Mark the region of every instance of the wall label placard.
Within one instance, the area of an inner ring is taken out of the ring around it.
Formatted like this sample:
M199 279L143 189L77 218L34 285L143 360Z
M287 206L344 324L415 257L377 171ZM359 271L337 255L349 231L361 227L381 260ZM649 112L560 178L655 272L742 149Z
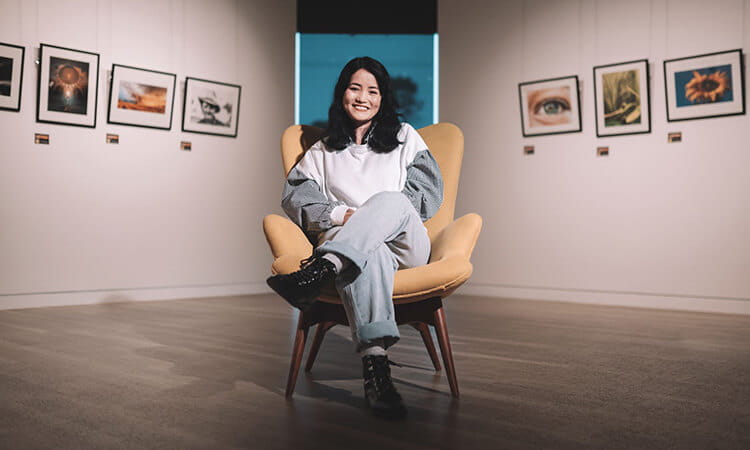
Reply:
M597 147L597 156L608 156L609 154L609 147L607 146L599 146L601 147Z
M35 133L34 139L34 143L37 144L49 144L49 134Z
M119 135L117 134L112 134L108 133L107 135L106 133L106 143L111 144L119 144Z
M682 142L682 133L680 132L669 132L668 135L668 143L678 143Z
M186 151L191 151L192 144L188 141L181 141L180 148L181 150Z

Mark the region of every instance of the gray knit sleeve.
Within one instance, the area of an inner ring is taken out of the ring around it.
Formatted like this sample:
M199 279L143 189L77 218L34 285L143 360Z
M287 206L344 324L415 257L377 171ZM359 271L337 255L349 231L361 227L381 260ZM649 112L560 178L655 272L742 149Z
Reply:
M319 233L333 227L331 220L331 211L341 203L329 201L316 181L305 177L299 169L293 168L286 179L282 196L281 206L291 220L301 227L311 241L316 241Z
M417 153L412 163L407 166L407 173L405 186L402 192L407 196L419 214L422 220L426 221L434 215L442 204L443 196L443 182L439 166L429 151L426 149Z

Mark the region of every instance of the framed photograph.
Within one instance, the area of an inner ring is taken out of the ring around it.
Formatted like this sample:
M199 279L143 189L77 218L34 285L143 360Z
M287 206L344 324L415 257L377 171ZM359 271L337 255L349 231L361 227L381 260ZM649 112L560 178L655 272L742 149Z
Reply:
M557 78L519 83L519 94L523 137L577 132L582 131L579 91L579 84L577 75Z
M648 73L648 61L645 59L636 61L593 67L594 80L596 128L598 137L613 136L647 133L651 131L649 78Z
M96 127L96 117L98 94L99 54L49 45L41 43L40 58L40 72L38 85L37 106L37 122L89 127Z
M107 119L108 123L170 130L171 128L176 80L176 74L162 72L116 64L113 64Z
M25 51L24 47L11 44L0 43L0 110L20 111L24 59Z
M183 109L182 126L183 131L232 137L237 137L237 131L241 91L241 87L237 85L188 77L186 81Z
M669 60L664 61L664 76L667 107L667 118L669 122L675 121L737 115L745 114L744 72L741 49L727 51Z

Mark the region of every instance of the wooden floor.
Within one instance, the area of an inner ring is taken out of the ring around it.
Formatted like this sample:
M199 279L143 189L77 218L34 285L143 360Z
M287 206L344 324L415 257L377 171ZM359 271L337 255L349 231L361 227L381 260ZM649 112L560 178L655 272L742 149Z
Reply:
M462 397L452 401L444 374L434 372L417 332L407 326L390 356L405 367L394 367L394 378L410 409L404 422L387 422L371 417L362 400L361 367L346 329L338 326L328 333L312 373L300 375L293 401L286 402L284 393L295 314L283 301L270 295L254 296L0 311L0 448L147 448L358 449L646 448L750 448L750 317L456 296L447 301L447 316Z

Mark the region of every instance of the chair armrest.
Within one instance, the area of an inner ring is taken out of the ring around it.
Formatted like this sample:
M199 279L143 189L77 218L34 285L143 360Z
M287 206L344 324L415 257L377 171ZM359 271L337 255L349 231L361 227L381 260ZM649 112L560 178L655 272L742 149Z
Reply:
M438 233L434 238L432 242L432 248L430 260L431 263L451 258L458 258L468 261L470 258L479 236L482 225L482 218L477 214L471 213L463 216L455 220Z
M272 214L265 217L263 221L263 226L265 235L275 260L273 264L272 268L275 273L289 273L299 269L299 262L312 254L313 249L312 245L299 227L288 219L276 214Z

